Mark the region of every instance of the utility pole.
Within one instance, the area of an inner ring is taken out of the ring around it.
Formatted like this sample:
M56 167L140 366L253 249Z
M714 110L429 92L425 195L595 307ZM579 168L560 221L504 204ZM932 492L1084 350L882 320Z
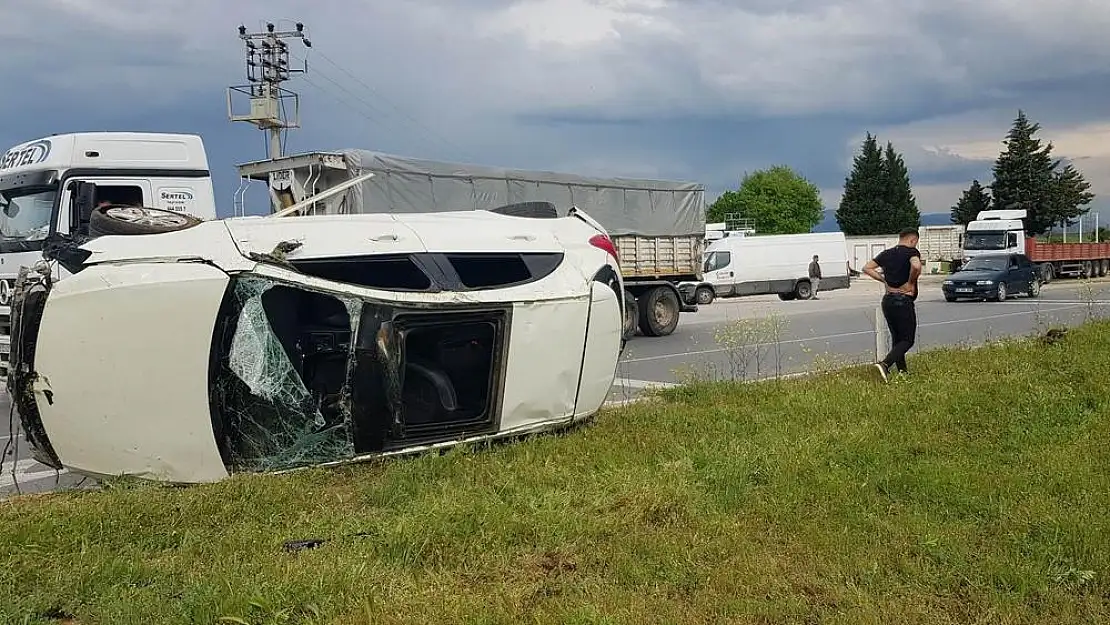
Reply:
M230 121L248 122L269 134L268 155L272 160L283 156L283 133L289 129L300 127L298 94L280 86L295 73L307 73L307 61L302 69L291 69L289 62L289 47L285 39L300 39L305 47L311 47L311 41L304 36L304 24L296 23L294 31L276 31L274 23L267 23L265 32L249 33L244 25L239 26L239 37L245 42L246 52L247 85L233 86L228 89L228 113ZM236 93L249 97L250 108L248 113L236 115L233 105Z

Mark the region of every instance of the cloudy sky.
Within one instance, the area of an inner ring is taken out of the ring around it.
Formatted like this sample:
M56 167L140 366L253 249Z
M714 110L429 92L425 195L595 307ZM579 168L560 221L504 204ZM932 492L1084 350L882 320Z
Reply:
M309 73L287 84L302 94L303 128L290 134L288 151L359 147L413 156L585 173L690 179L703 182L713 195L736 184L743 172L785 162L821 186L828 208L835 209L852 154L867 130L895 143L907 158L922 212L946 212L974 176L988 182L990 165L1019 106L1044 127L1042 134L1087 174L1096 191L1110 199L1110 2L1103 0L545 0L234 0L2 0L0 30L3 37L0 144L9 145L52 133L87 130L151 130L199 133L207 143L224 215L230 212L237 179L233 164L265 156L262 133L226 120L225 86L245 82L243 48L235 30L241 22L256 31L269 19L283 29L304 21L314 48L293 47L297 56L309 58Z

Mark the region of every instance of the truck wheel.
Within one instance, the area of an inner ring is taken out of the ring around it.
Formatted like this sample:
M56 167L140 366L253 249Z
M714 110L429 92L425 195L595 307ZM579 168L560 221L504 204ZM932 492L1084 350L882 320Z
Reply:
M1004 282L999 282L997 289L997 293L994 300L998 302L1004 302L1007 298L1007 290L1006 286Z
M680 303L678 298L672 290L665 287L655 287L642 296L642 302L638 302L639 314L639 326L644 335L656 337L670 335L678 325L680 310Z
M1054 279L1055 275L1054 268L1049 262L1041 266L1042 280L1043 284L1048 284Z
M696 301L698 305L708 305L714 300L715 294L712 288L703 286L698 288L695 293Z
M1102 277L1106 277L1110 272L1110 260L1104 259L1100 261L1099 276Z
M639 315L637 299L627 288L624 292L624 309L623 328L622 332L624 340L629 340L635 336Z
M792 301L796 299L796 295L793 291L788 293L779 293L778 296L782 301Z
M556 206L553 203L544 201L532 201L530 202L523 202L505 205L489 210L491 212L503 215L530 218L542 218L553 219L558 217Z
M807 280L798 281L795 287L794 294L797 299L807 300L813 297L812 284Z
M90 216L89 233L93 236L157 234L183 230L199 225L203 221L193 216L162 209L121 205L109 205L95 209Z

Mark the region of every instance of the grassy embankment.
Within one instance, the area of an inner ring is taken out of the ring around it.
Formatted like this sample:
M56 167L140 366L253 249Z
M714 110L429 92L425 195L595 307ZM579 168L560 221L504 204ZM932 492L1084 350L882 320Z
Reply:
M0 504L0 623L108 624L245 623L792 623L1089 623L1110 621L1110 371L1110 325L1099 322L1074 331L1060 344L1024 343L922 354L915 361L918 378L883 387L862 370L752 385L706 384L669 390L657 401L605 412L587 428L498 447L339 470L238 478L205 487L178 489L130 485L94 492L25 497ZM287 553L283 542L309 538L329 539L315 549Z

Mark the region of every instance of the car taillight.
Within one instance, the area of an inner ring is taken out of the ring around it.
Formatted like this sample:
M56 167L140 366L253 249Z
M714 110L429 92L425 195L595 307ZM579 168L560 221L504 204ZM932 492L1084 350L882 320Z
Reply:
M602 234L598 234L589 239L589 243L593 246L606 252L619 262L619 255L612 239L606 235Z

